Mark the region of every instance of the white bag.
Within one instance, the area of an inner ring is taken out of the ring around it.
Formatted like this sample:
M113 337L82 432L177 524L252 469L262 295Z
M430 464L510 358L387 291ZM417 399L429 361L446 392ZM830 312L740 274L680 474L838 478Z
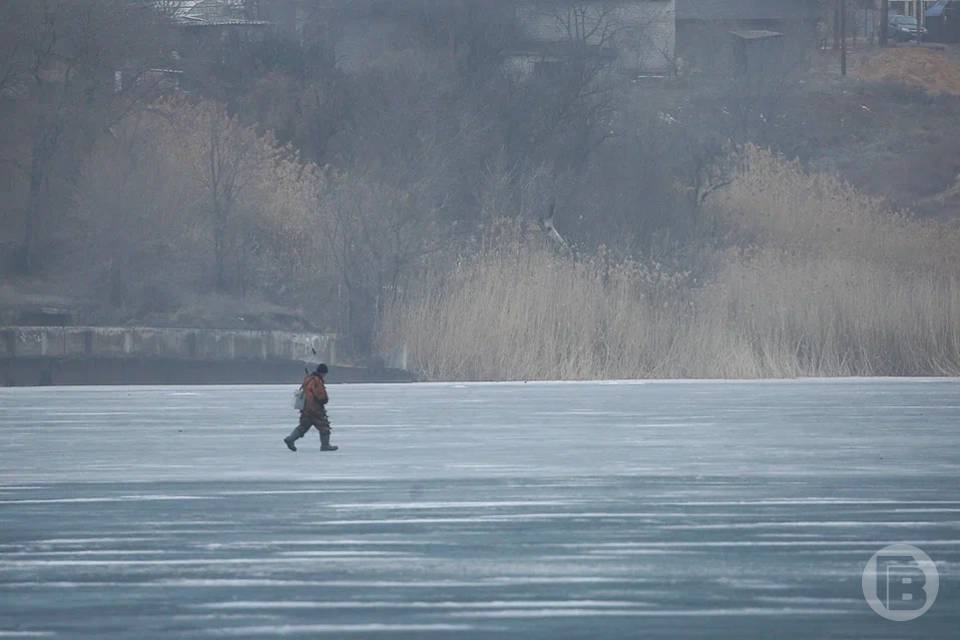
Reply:
M293 406L295 410L301 411L305 408L305 393L302 387L294 392L294 399Z

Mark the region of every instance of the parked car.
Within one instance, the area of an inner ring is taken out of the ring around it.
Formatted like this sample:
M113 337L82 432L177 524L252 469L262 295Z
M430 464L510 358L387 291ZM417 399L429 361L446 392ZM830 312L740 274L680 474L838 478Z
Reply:
M928 32L924 27L920 26L915 17L903 15L894 15L889 18L888 25L888 38L900 41L904 41L917 40Z

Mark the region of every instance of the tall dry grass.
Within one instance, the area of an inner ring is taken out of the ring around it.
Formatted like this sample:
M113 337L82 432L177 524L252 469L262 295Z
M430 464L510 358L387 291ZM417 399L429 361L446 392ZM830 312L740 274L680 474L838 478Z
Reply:
M490 247L449 274L432 276L431 281L392 308L382 335L385 343L406 342L419 372L432 379L573 379L628 376L659 370L663 356L671 349L672 332L663 331L678 313L671 308L682 297L679 292L658 295L674 285L661 282L636 264L612 264L603 257L578 262L559 256L543 245L523 243Z
M413 367L429 379L580 379L666 377L765 377L867 375L960 375L960 280L956 256L960 244L955 230L922 224L884 210L883 202L865 196L832 177L806 173L801 167L754 147L744 151L741 168L718 202L713 221L736 239L721 255L708 282L700 285L684 274L670 274L629 261L615 261L602 254L574 261L514 229L489 242L450 272L431 275L386 310L380 333L382 344L407 343Z

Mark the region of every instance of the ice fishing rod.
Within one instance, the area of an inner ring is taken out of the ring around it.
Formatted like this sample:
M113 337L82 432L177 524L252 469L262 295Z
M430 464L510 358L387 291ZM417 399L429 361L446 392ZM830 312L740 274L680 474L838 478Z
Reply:
M314 356L315 355L316 357L317 353L315 348L311 346L311 350ZM305 374L309 375L309 370L306 366L304 369L305 370Z

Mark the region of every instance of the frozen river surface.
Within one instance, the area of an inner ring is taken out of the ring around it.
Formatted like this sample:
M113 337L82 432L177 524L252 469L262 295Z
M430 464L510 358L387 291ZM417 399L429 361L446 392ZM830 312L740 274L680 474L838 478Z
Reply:
M149 387L0 389L0 637L119 638L303 637L456 638L957 638L960 609L960 380L920 380L331 386L335 453L322 453L314 431L291 454L280 441L295 424L290 387ZM940 573L939 598L925 615L911 622L888 622L868 608L861 591L861 572L872 553L893 542L912 543L932 557Z

